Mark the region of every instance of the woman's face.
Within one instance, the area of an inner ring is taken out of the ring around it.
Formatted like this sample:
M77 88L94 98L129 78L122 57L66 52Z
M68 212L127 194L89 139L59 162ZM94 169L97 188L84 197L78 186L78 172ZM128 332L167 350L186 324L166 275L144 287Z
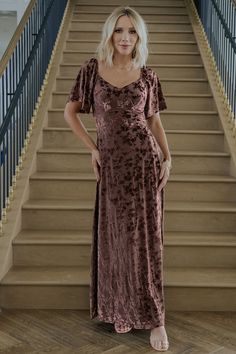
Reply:
M119 17L116 23L112 37L112 38L114 49L115 54L127 55L131 55L137 41L138 37L138 35L129 17L125 15Z

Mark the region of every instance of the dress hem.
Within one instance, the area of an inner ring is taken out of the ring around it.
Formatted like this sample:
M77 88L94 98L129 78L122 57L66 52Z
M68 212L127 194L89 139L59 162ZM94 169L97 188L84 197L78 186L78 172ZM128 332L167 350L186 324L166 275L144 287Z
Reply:
M160 326L165 326L165 322L161 322L160 324L160 321L154 324L143 324L129 323L132 327L134 329L153 329ZM96 319L103 322L108 323L114 324L116 320L111 318L108 318L104 316L100 315L96 314L98 315L94 315L90 316L90 318L91 320Z

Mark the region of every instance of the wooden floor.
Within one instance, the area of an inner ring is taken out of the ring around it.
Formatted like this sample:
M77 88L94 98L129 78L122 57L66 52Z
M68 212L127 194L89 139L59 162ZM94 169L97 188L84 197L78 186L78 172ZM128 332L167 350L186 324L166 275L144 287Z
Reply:
M9 310L3 309L0 313L0 353L8 354L15 353L19 354L36 353L53 353L57 354L72 353L96 354L101 353L114 353L125 354L148 353L158 353L149 345L149 338L150 330L140 330L136 329L126 334L117 334L112 324L106 323L96 320L90 320L88 311L64 310ZM168 312L166 315L166 329L170 344L169 350L165 353L192 354L216 353L219 354L231 354L236 353L236 312Z

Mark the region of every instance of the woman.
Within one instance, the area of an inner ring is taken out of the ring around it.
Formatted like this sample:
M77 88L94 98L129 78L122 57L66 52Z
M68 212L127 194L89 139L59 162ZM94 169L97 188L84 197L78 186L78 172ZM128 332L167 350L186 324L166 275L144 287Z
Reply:
M96 317L102 321L113 323L117 333L126 333L133 328L151 329L150 340L151 346L158 351L166 351L169 345L165 328L164 296L163 289L163 223L164 187L168 179L171 166L171 159L166 137L160 118L159 111L167 108L158 76L151 68L145 65L148 55L146 26L141 16L131 7L117 7L105 22L101 41L97 49L98 55L86 61L81 67L66 104L64 116L70 127L91 151L93 168L97 179L93 229L91 260L90 310L91 319ZM92 139L75 113L89 113L91 107L95 118L97 131L97 145Z

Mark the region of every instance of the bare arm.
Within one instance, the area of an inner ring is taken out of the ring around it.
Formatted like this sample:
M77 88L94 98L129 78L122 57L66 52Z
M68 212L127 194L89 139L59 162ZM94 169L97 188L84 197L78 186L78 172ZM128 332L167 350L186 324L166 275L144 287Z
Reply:
M101 180L100 179L100 173L99 168L101 165L101 163L99 151L95 143L87 131L81 120L77 118L77 113L79 110L81 106L81 102L77 101L69 101L66 105L64 112L64 117L66 121L73 131L85 144L91 151L92 155L92 164L97 181Z
M160 119L159 113L158 113L147 119L147 122L150 129L156 140L160 146L163 153L165 159L171 161L171 157L170 153L166 136L165 132Z
M71 101L66 104L64 112L64 117L66 121L73 131L85 144L91 151L97 148L96 144L88 133L86 129L81 120L77 118L77 113L79 110L81 106L81 102L77 101L71 102L73 101Z

